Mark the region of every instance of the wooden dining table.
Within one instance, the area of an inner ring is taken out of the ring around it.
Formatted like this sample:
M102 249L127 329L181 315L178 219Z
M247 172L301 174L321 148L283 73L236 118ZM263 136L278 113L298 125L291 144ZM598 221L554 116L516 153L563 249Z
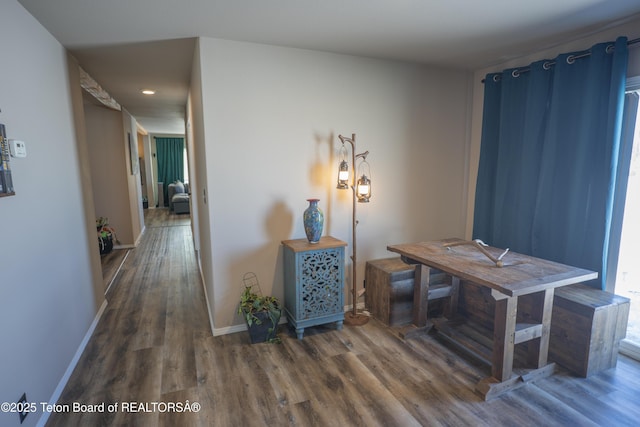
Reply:
M460 282L468 282L488 289L495 303L491 357L491 376L480 381L475 388L488 400L527 381L551 375L555 364L547 362L554 290L559 287L587 281L597 278L599 273L509 251L505 254L503 249L481 246L474 242L455 238L434 241L389 245L387 250L400 254L405 263L416 264L414 290L413 323L416 328L424 328L429 325L427 315L430 269L437 269L452 277L447 295L450 300L450 311L455 312ZM529 368L525 374L513 374L514 345L528 341L526 359ZM518 323L518 298L527 295L534 301L532 312L527 315L527 323Z

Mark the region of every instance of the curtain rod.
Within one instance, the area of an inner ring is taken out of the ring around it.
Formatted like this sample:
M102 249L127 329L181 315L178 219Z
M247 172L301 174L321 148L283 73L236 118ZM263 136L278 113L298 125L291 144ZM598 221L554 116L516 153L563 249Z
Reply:
M567 58L567 62L570 64L574 63L576 59L578 59L589 56L590 56L592 52L588 51L584 53L577 55L569 55ZM523 67L518 69L514 69L512 72L512 77L518 77L521 73L525 73L530 71L530 67ZM554 61L548 61L543 64L543 68L546 70L551 69L549 68L557 63ZM634 45L632 44L640 43L640 37L632 40L627 41L627 46ZM497 74L492 78L496 81L500 80L500 76ZM607 52L609 52L609 47L613 48L613 44L607 47ZM482 79L481 82L484 83L486 79Z

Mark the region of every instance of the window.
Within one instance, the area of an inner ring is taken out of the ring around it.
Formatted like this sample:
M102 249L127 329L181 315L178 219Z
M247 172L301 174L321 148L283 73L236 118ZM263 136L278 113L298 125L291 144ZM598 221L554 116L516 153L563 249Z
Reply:
M615 293L631 300L629 319L626 338L621 344L620 352L640 360L640 266L638 259L640 236L640 191L640 108L636 117L636 122L629 174L618 262L615 289ZM640 77L629 79L627 86L628 91L634 91L640 95Z

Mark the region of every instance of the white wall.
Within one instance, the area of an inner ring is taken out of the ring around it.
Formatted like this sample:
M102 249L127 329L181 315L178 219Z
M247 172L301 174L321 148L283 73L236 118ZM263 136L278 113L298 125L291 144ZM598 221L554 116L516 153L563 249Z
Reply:
M95 233L96 227L93 219L96 218L89 148L87 138L83 92L80 83L80 71L76 59L67 52L67 65L69 76L71 100L73 112L73 116L80 167L80 181L82 189L87 245L91 247L95 247L96 238ZM105 303L104 292L104 282L100 255L98 251L88 251L91 264L90 268L92 272L94 293L94 305L97 310Z
M281 239L304 238L302 214L307 205L306 198L317 197L325 214L325 233L351 243L351 191L336 191L338 135L356 133L358 152L369 150L373 196L370 204L358 204L358 281L361 288L366 260L394 255L385 249L390 244L463 235L465 226L467 124L470 76L465 73L431 68L425 66L247 43L201 38L199 45L204 129L195 142L206 147L206 185L209 201L207 212L211 230L201 226L201 240L211 239L211 254L202 251L202 262L209 295L213 302L215 330L242 323L235 311L241 290L243 272L252 271L258 275L263 292L283 297Z
M520 58L475 71L474 73L473 86L472 116L469 177L469 182L467 222L465 236L471 238L473 223L473 215L477 175L479 159L482 125L482 112L484 92L484 86L481 82L487 73L498 72L505 69L514 67L525 66L535 61L543 59L552 59L562 53L585 50L597 43L613 41L620 36L626 36L630 41L640 37L640 18L606 30L581 39L559 44L553 48ZM635 76L640 75L640 44L630 45L628 76Z
M123 129L122 112L91 104L85 104L85 119L92 177L94 200L96 217L109 217L110 224L116 231L117 236L122 244L132 245L134 241L134 233L130 217L130 212L127 194L128 185L127 178L127 167L123 139Z
M28 152L28 158L12 160L12 165L16 196L0 198L0 241L2 245L0 260L0 346L0 402L15 402L25 391L30 402L48 402L96 314L90 267L90 251L83 205L79 166L67 70L67 56L62 46L14 0L0 0L0 14L3 19L0 28L0 50L3 64L0 76L0 122L6 125L8 137L25 140ZM0 412L0 426L19 426L18 414ZM33 426L39 417L40 413L27 416L24 426Z
M144 134L139 134L139 136L142 140L142 149L144 153L143 160L144 161L146 193L142 194L147 197L149 208L154 208L156 204L156 195L157 191L156 176L157 171L154 169L155 159L155 151L152 151L151 144L152 139L148 133Z
M192 97L189 93L185 115L185 141L187 152L189 168L187 177L186 178L190 184L191 198L195 197L197 198L200 191L196 177L197 176L196 171L197 163L195 153L194 134L192 126L193 120L192 102L191 99ZM191 202L190 210L192 219L191 223L195 250L198 255L200 250L199 213L195 205Z
M197 258L204 283L204 288L209 310L212 330L214 329L213 320L215 311L214 288L214 282L212 266L212 239L209 209L207 163L206 158L207 154L204 113L202 67L200 56L200 40L198 40L194 52L191 81L186 112L187 117L189 142L193 158L192 167L190 171L191 187L191 195L190 199L194 234L194 241L197 252Z
M124 152L124 164L126 169L124 173L126 184L126 194L122 194L120 200L126 204L126 208L129 214L128 218L132 231L132 238L131 245L137 246L142 235L144 224L144 217L142 199L142 193L140 173L137 132L137 122L133 116L127 111L123 109L121 117L123 132L120 137L121 145ZM132 161L137 163L136 167L132 169ZM124 246L128 246L129 242L120 242Z
M135 119L126 111L118 111L99 105L85 103L84 113L85 117L88 149L89 154L96 216L109 218L110 225L115 229L118 240L116 247L134 247L141 236L144 223L140 177L140 167L135 175L131 173L131 162L128 139L130 134L131 143L137 147L137 127Z

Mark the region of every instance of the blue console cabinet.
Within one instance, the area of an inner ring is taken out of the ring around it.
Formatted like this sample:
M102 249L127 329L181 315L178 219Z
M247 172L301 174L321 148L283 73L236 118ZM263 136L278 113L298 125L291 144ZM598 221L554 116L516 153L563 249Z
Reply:
M284 281L285 299L284 310L289 323L295 328L298 339L302 339L305 327L335 322L338 330L342 329L344 318L344 255L346 242L325 235L318 243L310 244L307 239L287 240L282 242L284 249Z

